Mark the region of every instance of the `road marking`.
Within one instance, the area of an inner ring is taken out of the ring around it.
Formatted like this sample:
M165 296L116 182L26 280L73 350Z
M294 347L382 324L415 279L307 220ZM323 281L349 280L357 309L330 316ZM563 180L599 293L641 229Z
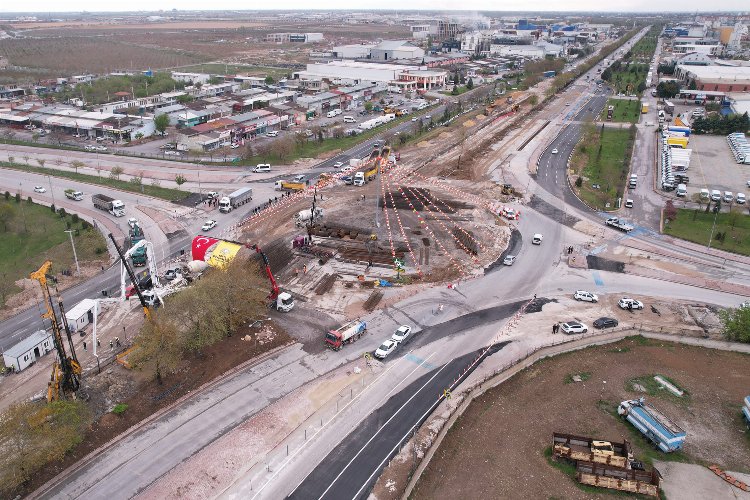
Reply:
M434 369L436 367L435 366L431 364L426 362L426 360L419 357L413 354L410 353L405 356L406 361L407 360L413 362L421 366L422 366L428 370Z

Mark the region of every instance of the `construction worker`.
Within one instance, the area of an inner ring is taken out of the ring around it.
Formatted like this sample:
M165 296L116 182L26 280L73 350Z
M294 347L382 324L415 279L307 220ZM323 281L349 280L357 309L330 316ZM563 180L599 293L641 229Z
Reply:
M307 272L307 265L304 265L303 268L303 274L306 274Z

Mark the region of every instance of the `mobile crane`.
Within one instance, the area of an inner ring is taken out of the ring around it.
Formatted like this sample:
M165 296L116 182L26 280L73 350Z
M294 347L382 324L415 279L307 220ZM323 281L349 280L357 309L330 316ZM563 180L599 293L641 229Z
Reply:
M247 246L251 248L261 255L265 266L265 272L271 284L271 291L268 296L268 299L271 300L271 307L280 312L288 312L292 310L295 304L293 296L286 292L281 292L279 287L273 275L270 267L270 263L266 255L262 251L258 245Z
M82 369L76 355L69 326L65 314L62 299L58 294L58 304L61 320L58 322L46 277L53 262L47 261L35 272L30 274L30 278L39 282L42 290L46 311L42 314L42 318L49 319L52 325L53 341L57 354L57 358L54 363L50 381L48 384L47 401L52 402L66 396L74 397L80 386L80 380ZM70 357L66 351L62 334L63 328L67 336L70 352Z
M117 252L121 260L122 265L128 274L143 308L144 314L147 320L151 320L151 314L150 307L156 305L158 297L155 293L147 299L143 292L138 284L138 281L132 269L127 261L127 256L125 255L112 234L110 232L109 237L112 241ZM152 279L157 279L157 277L153 275Z

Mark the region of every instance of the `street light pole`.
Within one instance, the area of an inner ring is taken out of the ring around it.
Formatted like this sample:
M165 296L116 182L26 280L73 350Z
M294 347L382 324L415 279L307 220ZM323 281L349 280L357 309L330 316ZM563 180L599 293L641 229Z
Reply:
M709 242L707 247L710 251L716 223L716 221L719 210L715 210L715 215L713 223L710 237Z
M80 269L77 257L77 255L74 243L73 236L73 231L71 230L66 230L65 232L69 234L70 239L73 250L75 263L76 263L77 273L79 276L80 274Z
M50 187L50 191L52 198L53 205L55 205L55 201L53 189L50 175L47 175Z

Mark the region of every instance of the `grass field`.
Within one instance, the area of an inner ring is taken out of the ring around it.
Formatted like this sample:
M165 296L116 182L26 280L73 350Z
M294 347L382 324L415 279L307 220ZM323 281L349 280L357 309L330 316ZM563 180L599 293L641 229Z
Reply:
M627 129L610 129L592 126L585 133L584 139L577 147L571 164L574 170L582 180L581 186L576 185L579 196L589 205L600 210L616 210L616 199L623 197L623 191L630 160L635 132Z
M641 113L640 101L636 100L616 99L608 99L607 105L603 110L599 120L606 121L607 119L607 108L611 105L615 107L612 122L622 122L637 123L638 120Z
M187 72L193 72L217 74L240 74L250 76L271 76L277 81L291 72L290 69L282 68L248 65L209 63L198 64L177 68L176 71Z
M9 168L62 178L115 188L123 191L140 193L169 201L177 201L182 199L189 195L189 192L147 184L138 184L125 180L113 179L105 175L101 177L45 167L39 167L31 165L23 165L15 163L0 162L0 166L4 168Z
M74 257L68 234L65 231L70 223L70 229L80 229L79 234L74 236L77 255L80 262L106 257L106 242L99 232L91 228L82 230L82 220L74 224L72 215L62 218L47 207L22 200L18 204L12 194L9 200L0 197L0 260L0 306L4 305L7 296L18 291L14 284L18 279L26 277L32 272L38 269L45 260L52 260L55 273L65 269L74 270Z
M731 213L707 214L702 210L678 209L676 219L665 225L664 230L666 234L707 246L711 240L711 247L714 248L744 255L750 255L750 219L745 210L735 209L737 211ZM716 215L716 224L714 229L714 215ZM712 228L713 228L713 239L711 239Z

